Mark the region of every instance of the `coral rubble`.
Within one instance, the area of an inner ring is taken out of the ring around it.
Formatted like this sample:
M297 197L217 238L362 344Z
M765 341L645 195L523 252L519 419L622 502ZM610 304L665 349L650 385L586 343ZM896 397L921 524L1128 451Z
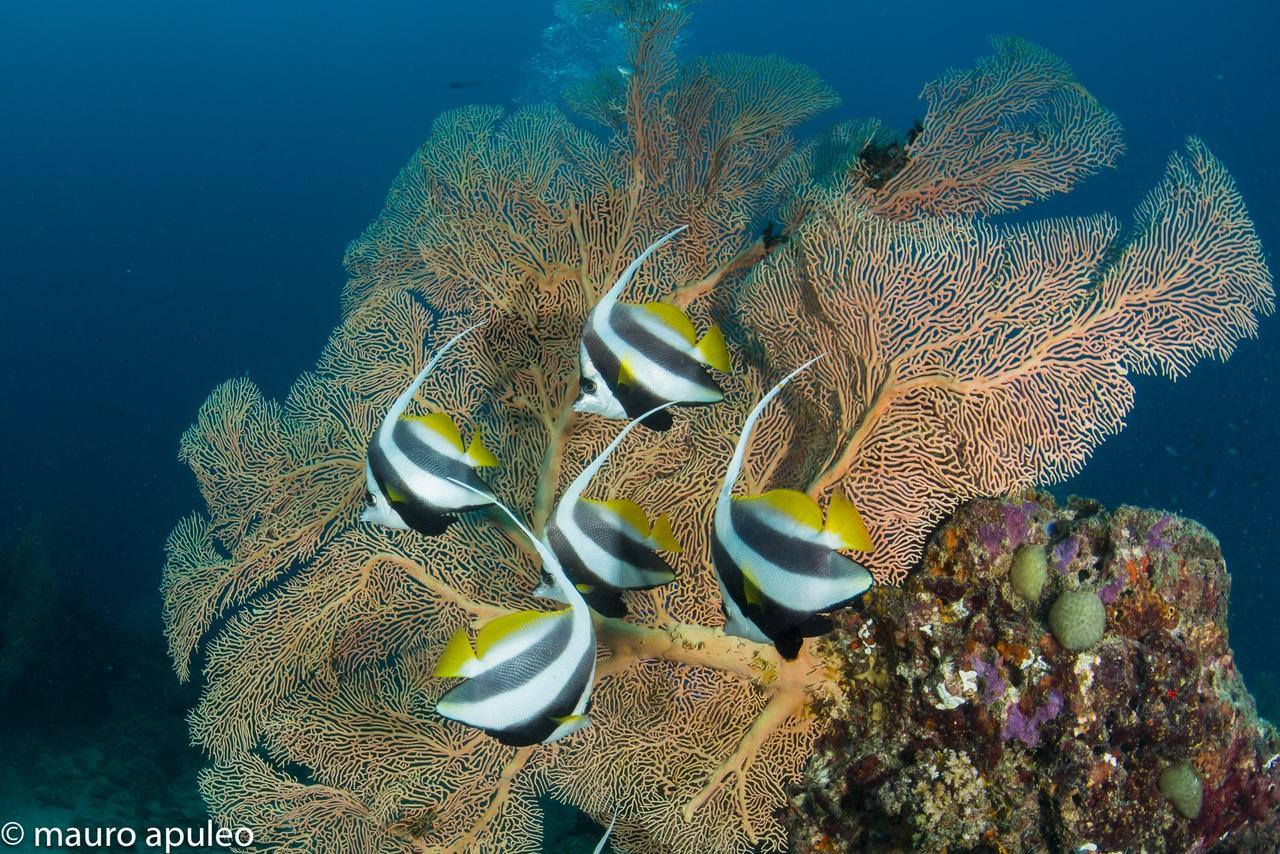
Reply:
M1230 580L1216 539L1194 521L1125 506L1111 513L1077 498L1060 507L1046 494L1015 500L978 500L963 506L931 536L921 568L900 588L879 588L865 598L865 607L841 614L839 630L824 643L831 660L840 662L842 695L819 711L826 726L793 800L792 837L799 852L910 847L927 850L1275 850L1280 843L1280 734L1258 716L1228 648L1226 617ZM1097 591L1107 611L1105 634L1099 643L1078 653L1066 650L1048 629L1053 598L1077 590ZM1050 556L1048 595L1033 604L1013 592L1008 572L1021 545L1042 545ZM1203 808L1189 820L1161 790L1169 788L1167 769L1182 766L1203 782Z

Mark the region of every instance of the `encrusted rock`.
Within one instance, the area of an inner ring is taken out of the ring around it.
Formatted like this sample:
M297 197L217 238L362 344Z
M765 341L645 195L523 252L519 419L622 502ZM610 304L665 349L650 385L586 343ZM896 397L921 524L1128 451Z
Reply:
M1198 524L1159 512L1126 507L1110 512L1075 498L1061 509L1045 494L1020 499L974 501L935 531L921 565L901 588L874 588L859 607L837 615L838 630L821 642L839 674L844 695L816 709L825 729L794 797L790 823L794 848L802 852L861 850L1277 850L1280 846L1280 735L1258 716L1227 645L1226 610L1230 581L1216 539ZM1066 650L1048 629L1050 604L1068 591L1092 591L1105 610L1106 634L1086 651ZM1034 604L1015 592L1009 578L1014 555L1026 544L1042 548L1049 564L1043 600ZM1181 763L1202 786L1203 807L1189 819L1161 791L1161 774Z

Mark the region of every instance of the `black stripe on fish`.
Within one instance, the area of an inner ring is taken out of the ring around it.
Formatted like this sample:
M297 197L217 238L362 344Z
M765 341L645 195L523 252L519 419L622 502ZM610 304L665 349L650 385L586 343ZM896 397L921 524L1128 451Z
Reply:
M479 704L501 702L502 694L519 688L556 663L572 638L572 620L565 619L532 646L493 668L464 681L444 694L440 700L463 704ZM556 719L572 715L584 691L588 688L596 652L593 645L576 664L569 678L562 683L557 693L535 708L512 710L512 723L500 729L484 729L487 733L504 744L515 746L525 746L543 742L561 725ZM521 711L528 713L522 719L514 716Z
M791 574L815 578L837 578L847 576L851 570L848 564L854 563L823 543L809 541L778 531L761 518L762 512L772 515L776 512L750 502L733 501L730 506L730 520L735 535L747 546L773 565Z

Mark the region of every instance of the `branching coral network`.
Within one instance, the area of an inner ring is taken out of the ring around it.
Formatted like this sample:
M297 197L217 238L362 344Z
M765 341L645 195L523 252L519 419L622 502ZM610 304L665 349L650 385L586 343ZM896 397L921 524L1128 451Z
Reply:
M1119 125L1050 53L1008 38L973 70L949 72L924 89L929 111L891 178L869 182L865 154L887 138L875 121L846 123L801 144L792 130L838 101L809 68L774 57L722 56L679 63L673 46L688 14L678 3L630 3L620 10L634 69L624 83L578 87L572 105L607 129L603 136L551 106L463 108L446 114L394 182L382 214L348 250L344 316L317 363L278 404L241 378L216 389L181 442L209 508L180 522L170 538L163 587L169 648L181 679L202 661L204 691L191 719L193 738L211 757L200 787L219 821L253 827L264 844L338 852L537 850L541 834L537 797L547 793L617 825L616 842L631 851L779 851L787 842L778 814L816 736L812 702L835 689L813 642L789 663L768 647L726 636L708 550L713 498L744 415L763 390L812 353L829 352L757 425L743 486L806 488L817 498L840 488L861 508L877 547L869 564L881 582L899 582L919 556L927 530L961 501L1066 477L1121 423L1132 402L1129 372L1183 373L1204 355L1225 357L1274 299L1256 235L1229 175L1198 140L1177 156L1125 235L1109 215L1005 225L978 219L1063 191L1119 155ZM592 497L625 497L670 515L683 548L674 585L629 595L627 620L597 619L601 653L590 727L559 743L515 749L433 714L444 685L429 674L452 632L520 608L536 607L537 564L526 545L483 516L468 516L436 539L358 524L365 448L382 415L439 343L475 321L485 321L426 382L418 401L482 431L503 465L487 477L502 498L540 529L561 489L607 444L617 426L575 414L577 341L588 309L634 255L676 223L690 226L642 268L627 298L672 301L724 326L735 360L722 405L681 412L667 434L636 432L595 480Z

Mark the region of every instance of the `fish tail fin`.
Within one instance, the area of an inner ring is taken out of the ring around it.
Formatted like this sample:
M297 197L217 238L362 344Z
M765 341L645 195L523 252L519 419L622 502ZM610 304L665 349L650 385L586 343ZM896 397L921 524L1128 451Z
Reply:
M465 461L476 467L494 467L499 466L499 459L484 445L479 427L477 427L473 433L471 441L464 457Z
M727 373L730 369L730 357L722 331L717 324L712 324L694 349L693 354L700 361L718 371Z
M658 550L675 553L680 553L684 550L675 535L670 523L669 515L665 512L659 514L653 523L648 540Z
M838 486L833 493L829 504L825 531L836 543L838 547L857 551L870 552L873 548L871 537L855 505L844 494Z
M433 673L434 677L469 677L478 672L480 663L473 649L465 628L461 628L453 635L442 653Z

